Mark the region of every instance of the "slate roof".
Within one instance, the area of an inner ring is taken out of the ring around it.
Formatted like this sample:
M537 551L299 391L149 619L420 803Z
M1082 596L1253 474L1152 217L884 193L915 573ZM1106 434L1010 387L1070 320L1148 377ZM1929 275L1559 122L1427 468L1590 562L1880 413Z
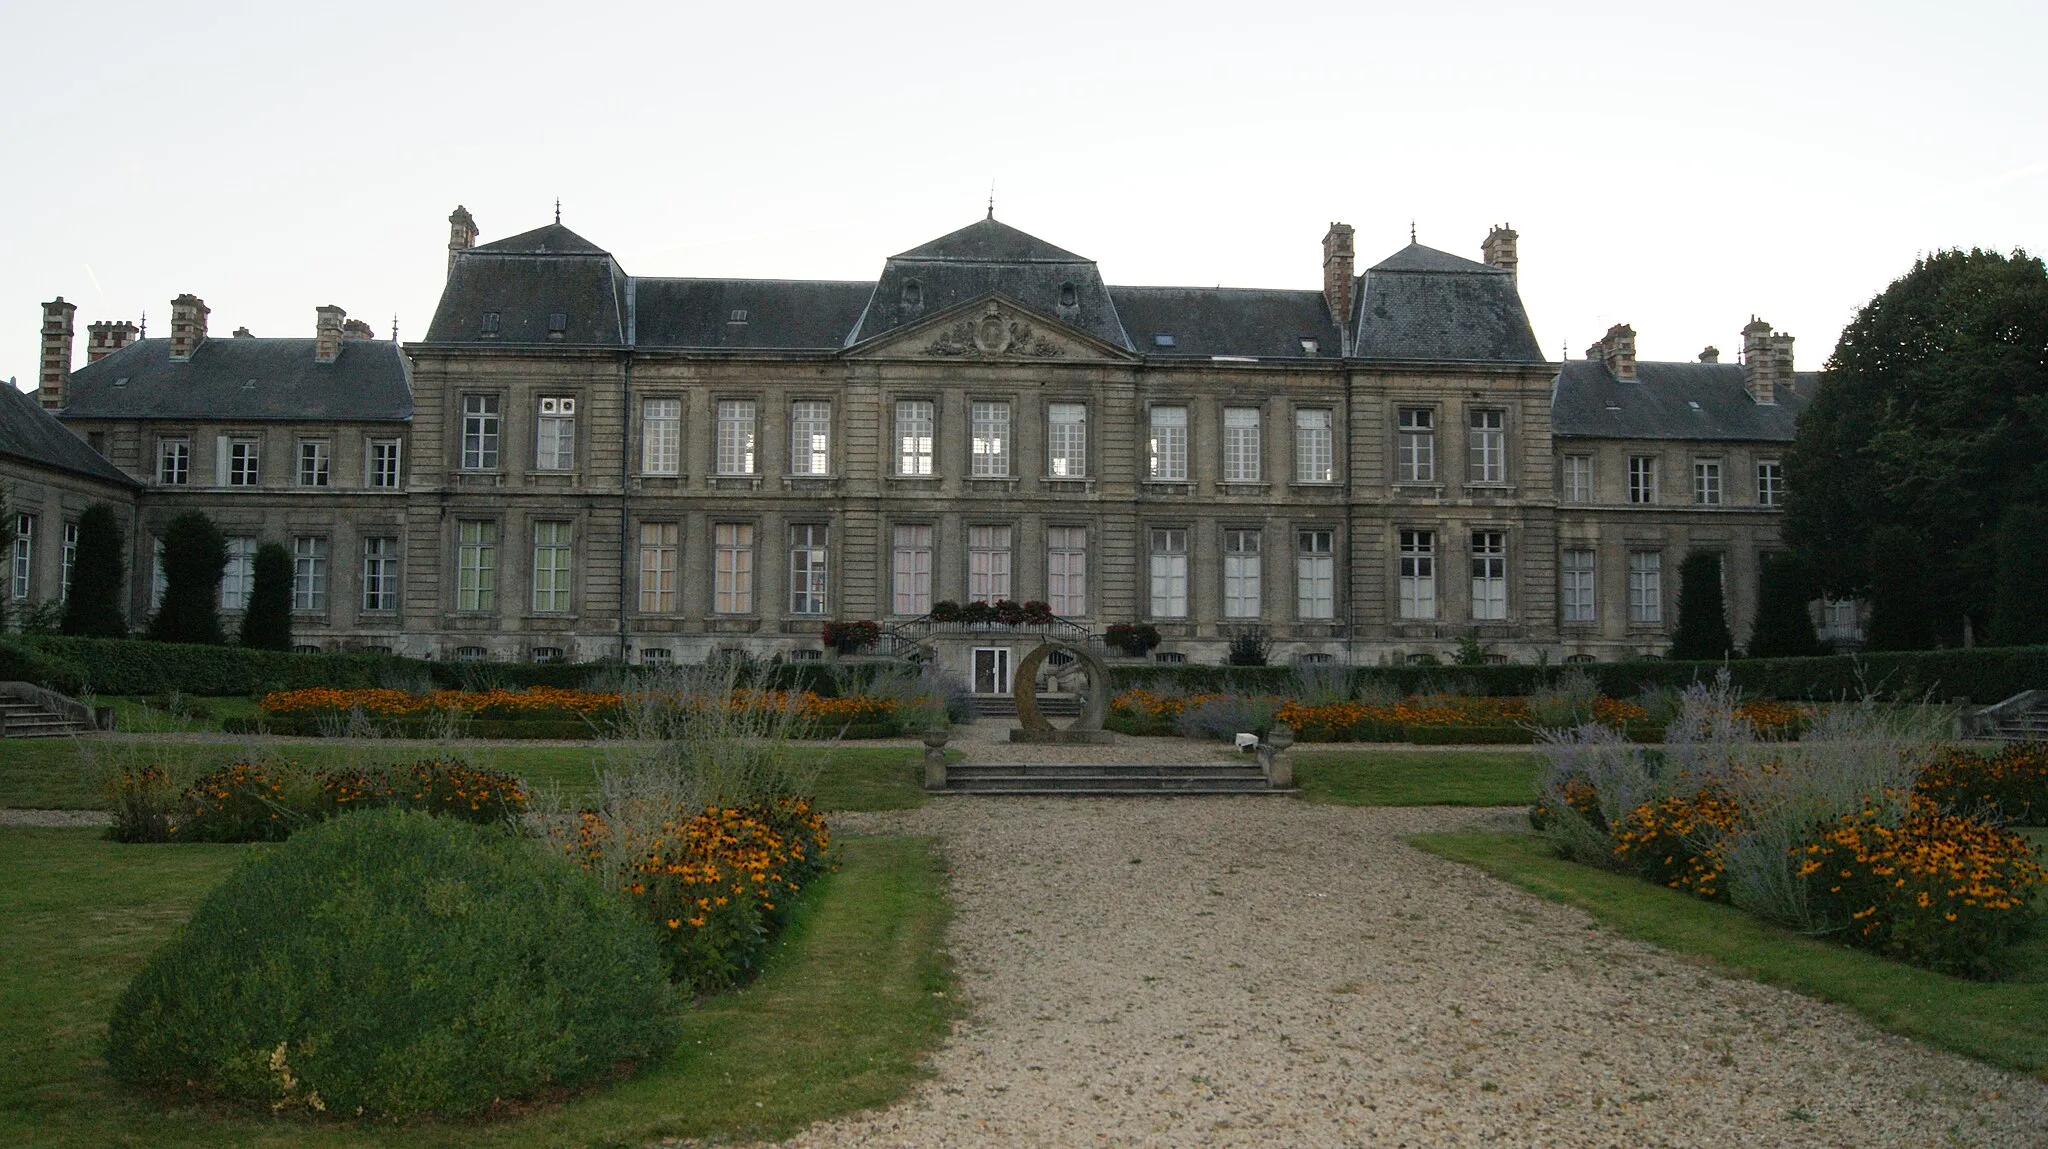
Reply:
M43 408L35 396L8 385L0 385L0 455L132 488L142 485L105 459L59 423L54 416Z
M627 277L611 255L559 225L553 225L460 253L450 272L425 340L432 343L552 344L613 347L625 345ZM552 338L552 316L565 317L560 339ZM487 315L497 315L495 334L489 330Z
M1541 363L1545 361L1518 293L1514 276L1503 270L1412 243L1360 276L1353 354L1358 358L1399 361Z
M1116 347L1133 349L1095 263L1045 242L989 217L887 260L868 307L846 341L850 347L987 294L998 293Z
M1242 356L1263 359L1342 359L1340 330L1331 318L1320 291L1261 289L1111 286L1109 292L1126 329L1141 354L1156 357ZM1303 350L1302 339L1313 339L1318 347L1313 353ZM1160 334L1172 337L1172 347L1158 344Z
M72 373L64 419L89 419L398 422L410 420L413 410L409 363L397 344L379 340L345 340L334 363L317 363L314 338L207 338L187 362L172 362L169 339L144 339Z
M603 249L557 222L533 230L478 246L473 251L513 254L607 254Z
M637 279L633 281L636 340L639 347L740 351L744 350L837 351L843 346L876 289L871 281L806 281L726 279ZM744 313L744 322L734 322L734 312Z
M1806 408L1819 381L1817 372L1796 373L1794 391L1778 390L1776 404L1757 404L1746 393L1744 369L1740 363L1638 362L1636 382L1619 381L1598 360L1568 360L1554 384L1551 411L1553 433L1559 438L1588 438L1792 442L1797 415Z

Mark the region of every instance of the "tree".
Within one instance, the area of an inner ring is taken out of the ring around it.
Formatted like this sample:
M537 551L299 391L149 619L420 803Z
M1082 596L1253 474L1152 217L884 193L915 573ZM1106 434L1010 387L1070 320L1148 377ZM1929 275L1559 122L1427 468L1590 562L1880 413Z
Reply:
M2029 501L2009 503L2000 520L1996 544L1996 597L1992 617L1992 640L2001 645L2048 644L2048 501Z
M292 649L291 618L293 583L293 558L284 546L277 543L265 543L258 548L254 557L254 583L243 618L240 636L240 645L253 648L286 651Z
M156 641L213 644L225 642L218 614L219 585L227 559L226 540L219 528L204 513L193 511L180 514L167 522L162 536L165 588L160 606L150 624L148 636Z
M1722 576L1721 557L1715 552L1696 550L1688 553L1681 565L1678 617L1670 658L1684 660L1720 660L1732 654L1733 642L1726 620L1721 584Z
M1866 648L1875 651L1925 650L1933 645L1934 632L1925 585L1925 555L1916 546L1912 529L1899 523L1879 527L1872 536L1870 561L1871 571L1869 589L1870 613L1866 631Z
M1995 526L2048 448L2048 267L2028 254L1955 250L1928 255L1858 312L1840 338L1785 461L1789 487L1784 534L1825 590L1838 596L1878 595L1878 584L1915 574L1914 607L1928 625L1911 622L1904 598L1891 599L1892 641L1959 641L1969 624L1981 629L1991 615L1997 584ZM1886 547L1873 546L1881 529L1890 536Z
M1767 553L1759 556L1759 582L1757 614L1746 653L1751 658L1812 656L1824 653L1807 606L1813 596L1810 580L1796 556L1784 553Z
M123 533L115 510L106 503L94 503L81 514L77 526L77 538L72 577L61 626L63 634L119 638L128 636L128 625L122 605L122 591L125 574Z

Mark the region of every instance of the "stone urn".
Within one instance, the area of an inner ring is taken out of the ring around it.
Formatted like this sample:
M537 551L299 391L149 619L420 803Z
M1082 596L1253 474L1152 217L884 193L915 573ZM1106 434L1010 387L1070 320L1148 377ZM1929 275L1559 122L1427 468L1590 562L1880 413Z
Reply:
M944 791L947 787L947 777L945 748L950 738L950 727L938 726L925 730L920 737L925 747L924 756L923 787L931 791Z
M1283 723L1273 727L1258 747L1258 756L1269 786L1274 789L1292 789L1294 785L1291 754L1286 753L1295 742L1296 732L1291 726Z

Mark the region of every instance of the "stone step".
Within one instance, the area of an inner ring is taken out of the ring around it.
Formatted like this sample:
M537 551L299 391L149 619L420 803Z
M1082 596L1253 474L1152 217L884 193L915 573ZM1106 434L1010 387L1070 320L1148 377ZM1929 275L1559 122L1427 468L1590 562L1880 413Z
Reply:
M13 702L0 705L0 729L7 738L63 737L91 733L91 728L87 725L38 708L31 704Z

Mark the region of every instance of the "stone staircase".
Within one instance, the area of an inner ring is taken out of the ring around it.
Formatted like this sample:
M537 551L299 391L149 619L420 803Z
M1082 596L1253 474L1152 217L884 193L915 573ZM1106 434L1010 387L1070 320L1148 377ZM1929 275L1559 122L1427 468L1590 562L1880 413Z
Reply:
M1016 718L1018 713L1014 697L1009 694L995 695L971 695L971 704L976 718ZM1076 717L1081 713L1080 700L1072 695L1043 693L1038 696L1039 713L1049 718Z
M0 683L0 738L37 738L74 736L91 733L95 728L91 711L73 700L23 683Z
M1959 723L1959 735L1963 737L2012 741L2048 741L2048 690L2032 690L2020 693L1995 705L1964 716Z
M1271 787L1257 761L1241 762L1152 764L950 764L946 769L946 793L988 795L1095 796L1171 796L1261 794L1293 794L1294 790Z

